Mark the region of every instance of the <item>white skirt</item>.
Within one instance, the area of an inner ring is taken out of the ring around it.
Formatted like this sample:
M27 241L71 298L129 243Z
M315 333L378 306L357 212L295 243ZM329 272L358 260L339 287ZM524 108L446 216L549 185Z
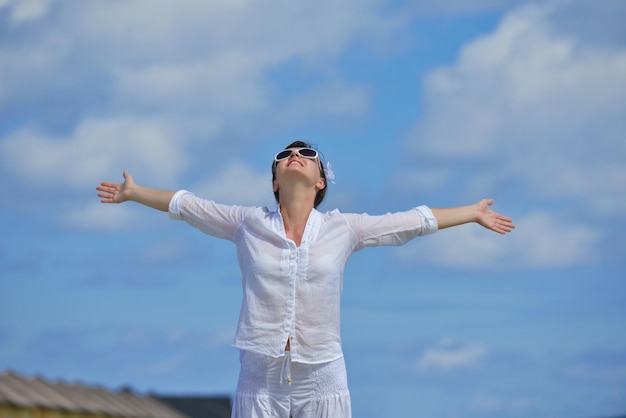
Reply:
M241 367L237 389L234 400L232 418L351 418L351 404L344 359L342 358L331 362L319 364L308 364L292 362L289 351L284 357L276 358L248 351L240 351Z

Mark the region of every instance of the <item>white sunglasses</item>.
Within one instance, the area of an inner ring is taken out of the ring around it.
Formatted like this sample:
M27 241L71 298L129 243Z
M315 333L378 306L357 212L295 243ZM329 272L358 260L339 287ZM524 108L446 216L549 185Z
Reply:
M318 158L318 154L317 150L310 148L301 148L297 149L287 149L280 152L276 154L274 161L278 162L288 158L295 152L300 156L306 158L310 159L314 159Z

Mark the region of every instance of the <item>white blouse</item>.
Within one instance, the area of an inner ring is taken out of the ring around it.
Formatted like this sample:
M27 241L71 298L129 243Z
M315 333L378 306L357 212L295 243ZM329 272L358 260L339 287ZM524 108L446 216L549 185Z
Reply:
M281 213L267 208L224 205L200 198L185 190L176 192L169 205L170 218L184 220L207 234L236 243L242 278L243 298L234 346L241 350L249 350L274 357L285 355L285 344L289 337L292 361L312 364L332 361L342 357L340 330L340 302L344 267L353 253L366 247L403 244L417 236L437 232L437 222L429 207L421 206L407 211L375 216L364 214L342 214L338 210L322 213L314 209L309 216L300 247L286 237Z

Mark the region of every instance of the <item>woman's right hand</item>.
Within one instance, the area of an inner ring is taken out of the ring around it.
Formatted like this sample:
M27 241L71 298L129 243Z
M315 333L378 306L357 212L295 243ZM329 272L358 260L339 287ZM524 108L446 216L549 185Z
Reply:
M130 190L135 184L132 176L124 169L123 175L124 179L124 183L103 182L95 188L99 191L98 195L101 199L101 203L121 203L129 200Z

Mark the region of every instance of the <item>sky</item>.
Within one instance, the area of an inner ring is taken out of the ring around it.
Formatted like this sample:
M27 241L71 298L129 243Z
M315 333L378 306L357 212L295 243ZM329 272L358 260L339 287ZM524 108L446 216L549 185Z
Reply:
M573 1L460 0L418 1L279 1L43 0L0 0L0 370L57 380L161 394L233 395L238 377L238 354L231 345L240 308L241 282L233 243L208 236L164 214L133 203L102 205L94 188L102 181L120 181L126 168L139 184L170 190L186 189L221 203L276 207L271 189L271 164L274 154L296 139L313 143L332 165L336 178L319 210L381 214L419 206L444 207L472 204L483 198L495 198L494 209L513 218L517 230L503 237L471 223L418 238L400 247L369 248L355 254L346 267L342 300L342 336L355 417L412 416L439 418L546 417L608 417L626 413L626 135L626 2L619 0Z

